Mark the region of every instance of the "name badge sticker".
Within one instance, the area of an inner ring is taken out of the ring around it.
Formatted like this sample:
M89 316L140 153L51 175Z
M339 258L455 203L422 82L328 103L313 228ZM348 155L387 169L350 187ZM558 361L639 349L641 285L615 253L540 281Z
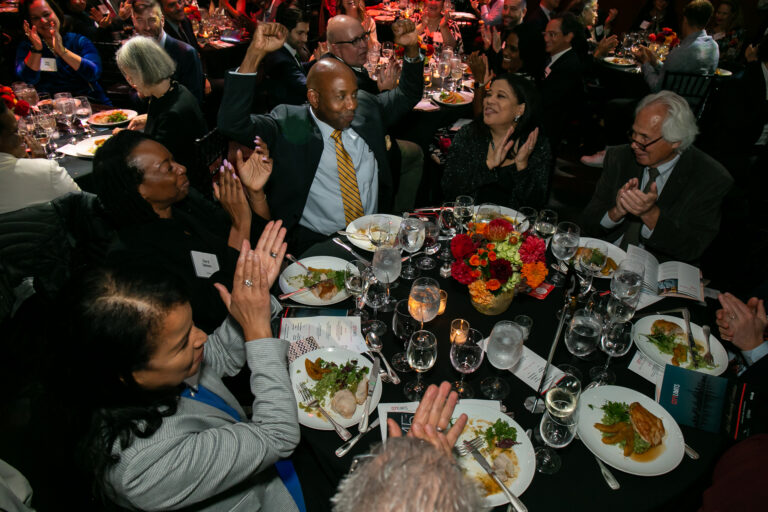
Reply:
M650 25L650 21L648 21L646 20L641 23L639 27L642 30L646 30Z
M55 58L41 58L40 65L40 71L51 72L57 72L57 64Z
M190 251L196 275L201 278L208 278L220 269L216 255L213 254L195 251Z

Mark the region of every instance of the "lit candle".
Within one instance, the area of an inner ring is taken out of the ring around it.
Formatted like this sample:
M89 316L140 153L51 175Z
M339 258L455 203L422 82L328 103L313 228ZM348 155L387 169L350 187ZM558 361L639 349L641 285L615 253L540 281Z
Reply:
M444 290L440 290L440 304L439 309L437 314L442 315L445 311L447 304L448 293Z
M451 323L450 339L452 343L461 344L465 343L467 340L469 329L469 322L463 319L454 319Z

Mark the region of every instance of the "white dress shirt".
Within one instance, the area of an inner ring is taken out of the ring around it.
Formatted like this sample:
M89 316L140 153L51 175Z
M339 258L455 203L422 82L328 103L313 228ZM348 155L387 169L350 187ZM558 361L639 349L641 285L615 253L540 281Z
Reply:
M31 159L25 158L20 159L7 153L0 153L0 214L18 210L32 205L49 201L71 192L80 192L81 190L64 168L60 167L54 160L38 158Z

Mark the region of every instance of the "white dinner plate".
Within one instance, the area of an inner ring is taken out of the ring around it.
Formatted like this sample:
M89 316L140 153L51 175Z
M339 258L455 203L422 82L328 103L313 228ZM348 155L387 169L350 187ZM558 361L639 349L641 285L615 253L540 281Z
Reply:
M651 327L655 321L661 319L675 323L685 332L685 323L683 319L674 316L662 315L654 315L641 318L633 326L632 334L633 339L639 350L657 364L663 367L667 364L672 364L672 355L661 352L655 344L647 339L644 335L651 334ZM713 375L720 375L725 371L728 365L728 354L718 339L710 334L710 347L716 368L702 368L694 369L689 357L685 368ZM706 345L702 329L699 325L691 323L691 330L694 338L694 342L702 348L701 354L705 353ZM678 338L678 342L688 347L684 334Z
M327 347L304 354L293 361L289 366L289 373L297 406L299 423L308 427L319 430L333 430L333 426L321 415L303 409L298 405L303 401L298 390L299 384L303 381L310 389L317 383L307 375L305 365L306 358L312 361L319 357L326 361L330 361L341 365L356 359L358 366L369 367L369 374L373 365L367 358L362 355L343 348L333 347ZM348 420L331 409L330 398L327 398L325 402L321 404L337 423L347 428L359 423L363 413L363 406L358 404L354 415ZM379 402L382 391L382 385L379 375L369 407L369 414L375 411Z
M344 300L349 297L349 293L342 287L331 299L324 300L313 294L311 289L289 297L299 304L318 306L335 304ZM322 269L338 270L343 271L346 267L347 261L335 257L325 256L315 256L302 259L299 261L307 267ZM279 284L283 293L289 293L299 289L303 286L298 286L291 281L292 277L306 274L305 270L295 263L293 263L286 268L281 274L279 280Z
M612 65L620 67L632 67L637 65L637 62L633 59L617 57L614 56L604 57L604 61Z
M600 386L586 391L580 396L577 414L578 421L577 430L579 436L589 450L604 462L621 471L640 476L656 476L670 472L678 466L684 454L684 438L678 425L668 412L651 398L631 389L617 386ZM645 462L638 461L623 455L623 450L619 446L602 443L602 433L594 427L594 423L601 423L604 412L601 408L607 401L623 402L628 405L636 401L650 412L662 420L665 431L662 443L662 451L655 459Z
M91 126L106 127L116 127L127 123L132 119L137 116L137 112L129 109L112 109L96 113L89 117L87 121ZM110 113L122 112L127 116L126 120L114 122L108 122L104 120Z
M501 215L514 224L516 218L522 218L521 214L515 210L511 208L496 205L499 209ZM527 220L523 220L520 226L519 230L521 233L527 231L529 222ZM474 205L474 213L476 214L480 205Z
M517 475L507 487L516 495L520 496L529 486L536 472L535 453L531 442L526 435L524 429L512 419L497 408L480 406L474 404L470 405L459 402L454 410L453 417L457 419L460 414L465 413L469 418L467 426L456 443L460 445L463 440L468 441L479 435L474 429L480 429L484 430L500 419L516 429L518 445L513 445L512 450L517 458ZM479 489L483 488L483 483L490 481L490 477L470 454L458 459L460 465L469 477L481 484ZM484 504L489 507L495 507L507 503L507 499L503 492L499 492L484 497ZM486 459L492 465L487 453L481 450Z
M438 92L433 93L431 97L433 101L437 103L442 106L449 107L459 107L467 105L472 103L474 95L474 93L470 91L459 91L458 94L462 97L464 101L459 103L448 103L441 101L440 97L442 93Z
M366 215L353 221L346 227L345 231L352 233L359 233L362 235L366 235L366 231L372 224L374 219L374 215ZM371 243L367 236L362 236L358 237L347 235L348 241L357 247L367 251L374 252L375 248ZM403 219L399 216L384 214L378 214L391 219L393 228L399 231L399 226Z
M470 21L478 19L475 14L464 12L455 11L450 14L450 18L457 21Z
M92 158L100 145L105 141L111 137L111 135L104 135L100 136L92 137L84 139L75 145L75 150L79 156L84 157Z
M580 237L579 243L579 247L584 247L589 242L601 242L606 247L607 257L608 257L614 260L617 266L626 258L626 252L617 246L609 242L589 237ZM613 272L612 272L607 275L600 273L596 276L597 278L611 279Z

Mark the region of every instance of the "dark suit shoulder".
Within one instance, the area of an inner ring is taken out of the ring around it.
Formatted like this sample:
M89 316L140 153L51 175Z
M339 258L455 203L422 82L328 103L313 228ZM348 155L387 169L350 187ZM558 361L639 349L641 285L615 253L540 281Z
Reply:
M308 105L293 105L284 104L276 106L269 115L278 125L281 132L281 136L293 144L302 144L307 142L316 130L319 130L311 116Z
M733 182L733 178L724 166L712 157L695 146L692 146L682 153L681 160L678 165L684 164L686 168L695 174L697 180L715 182L722 186L730 186Z

